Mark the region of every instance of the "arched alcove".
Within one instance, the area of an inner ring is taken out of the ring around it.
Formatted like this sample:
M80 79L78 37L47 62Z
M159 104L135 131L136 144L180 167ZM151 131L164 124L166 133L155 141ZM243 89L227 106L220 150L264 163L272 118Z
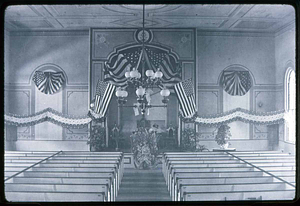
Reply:
M229 66L222 70L222 71L219 76L218 81L218 85L219 85L223 88L222 97L222 101L223 111L221 112L226 112L237 108L241 108L243 109L250 110L251 106L250 104L251 102L251 90L253 85L255 85L255 80L253 75L249 69L242 65L235 64ZM234 71L249 72L249 74L247 80L249 80L251 85L248 91L244 94L236 95L232 95L226 92L223 87L222 83L222 78L224 71ZM228 124L231 128L232 139L250 139L250 124L241 122L240 121L236 121L229 124Z
M67 85L67 76L65 72L62 68L57 65L49 63L45 64L43 64L34 69L30 77L30 81L33 81L34 74L38 71L43 72L61 72L63 73L65 78L65 82L60 89L56 92L50 95L51 94L46 94L42 92L35 86L34 85L35 107L35 112L38 112L43 110L47 108L51 108L59 112L62 112L63 108L63 90L66 83ZM63 128L50 122L43 122L43 123L35 125L34 134L36 140L62 140L63 136Z

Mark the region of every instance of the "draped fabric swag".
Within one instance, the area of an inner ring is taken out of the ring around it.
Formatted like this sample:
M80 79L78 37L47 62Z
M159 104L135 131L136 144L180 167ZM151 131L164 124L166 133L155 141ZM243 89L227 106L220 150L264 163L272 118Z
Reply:
M234 70L228 71L230 70L226 71L223 71L221 78L221 84L226 92L231 95L234 96L242 96L246 94L250 89L252 85L251 81L251 77L249 71L238 71Z

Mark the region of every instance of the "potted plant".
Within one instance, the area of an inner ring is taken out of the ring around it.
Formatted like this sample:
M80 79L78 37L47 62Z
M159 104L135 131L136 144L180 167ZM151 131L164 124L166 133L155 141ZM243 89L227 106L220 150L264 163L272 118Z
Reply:
M216 134L215 140L217 143L221 148L222 149L227 149L229 144L228 141L231 137L230 127L226 124L221 125L218 129L217 136Z
M103 126L99 125L93 125L91 129L90 134L88 139L87 144L90 145L90 150L93 151L102 151L106 149L105 137L106 133L105 128Z
M156 139L156 133L154 132L150 132L145 128L140 128L139 130L134 132L131 136L131 137L133 141L133 148L132 148L134 160L134 164L137 169L151 169L156 167L158 163L158 158L157 160L158 153L158 149Z
M205 145L201 145L200 142L199 134L192 128L188 128L190 127L184 129L182 134L183 142L182 146L184 151L198 152L199 151L201 152L205 150L208 151L208 150Z

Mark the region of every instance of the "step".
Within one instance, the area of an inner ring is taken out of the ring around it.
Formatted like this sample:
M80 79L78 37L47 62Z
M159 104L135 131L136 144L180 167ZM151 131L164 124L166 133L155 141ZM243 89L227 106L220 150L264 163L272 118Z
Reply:
M7 181L10 181L8 182L21 183L42 183L63 184L61 183L66 184L111 184L111 177L93 177L87 178L79 177L81 178L67 177L66 178L60 177L15 177Z
M233 192L227 192L217 193L219 192L213 193L187 193L184 197L185 201L223 201L228 200L226 201L235 200L250 200L247 198L255 198L260 199L258 198L262 197L262 200L290 200L294 199L295 195L295 190L280 190L278 191L253 191Z
M103 202L104 200L105 195L104 193L96 192L94 193L88 192L89 193L83 192L39 192L21 191L17 191L19 192L5 192L5 196L8 201L19 202L84 202L99 201Z
M124 194L139 194L139 195L143 193L149 195L153 194L164 195L169 195L169 193L166 188L149 187L145 186L144 188L138 187L127 187L121 186L122 188L123 189L119 191L119 193Z
M236 158L232 157L192 157L186 156L188 157L167 157L167 158L163 160L166 161L188 161L186 160L191 161L204 161L202 160L206 161L221 160L225 161L226 160L237 160Z
M248 165L244 163L230 163L226 164L218 163L212 163L210 164L198 164L198 167L209 168L225 167L229 168L232 167L244 167ZM188 164L188 163L189 162L185 163Z

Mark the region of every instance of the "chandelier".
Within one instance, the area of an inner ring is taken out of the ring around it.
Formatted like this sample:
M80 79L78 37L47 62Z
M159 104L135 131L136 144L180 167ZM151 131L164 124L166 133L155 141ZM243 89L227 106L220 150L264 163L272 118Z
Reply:
M143 16L142 39L141 64L142 62L141 72L138 71L139 63L131 71L127 70L125 73L126 81L126 85L124 88L118 87L115 94L118 99L118 106L127 107L137 107L141 112L143 116L147 109L153 107L166 107L168 102L168 97L170 94L169 90L162 82L163 73L161 72L159 68L154 72L152 69L148 69L145 71L145 30L145 5L143 5ZM147 92L152 89L157 88L161 89L160 94L163 97L162 101L164 105L151 105L149 100L150 94ZM137 97L137 104L130 106L124 106L127 100L128 93L125 89L129 87L135 88L135 92Z

